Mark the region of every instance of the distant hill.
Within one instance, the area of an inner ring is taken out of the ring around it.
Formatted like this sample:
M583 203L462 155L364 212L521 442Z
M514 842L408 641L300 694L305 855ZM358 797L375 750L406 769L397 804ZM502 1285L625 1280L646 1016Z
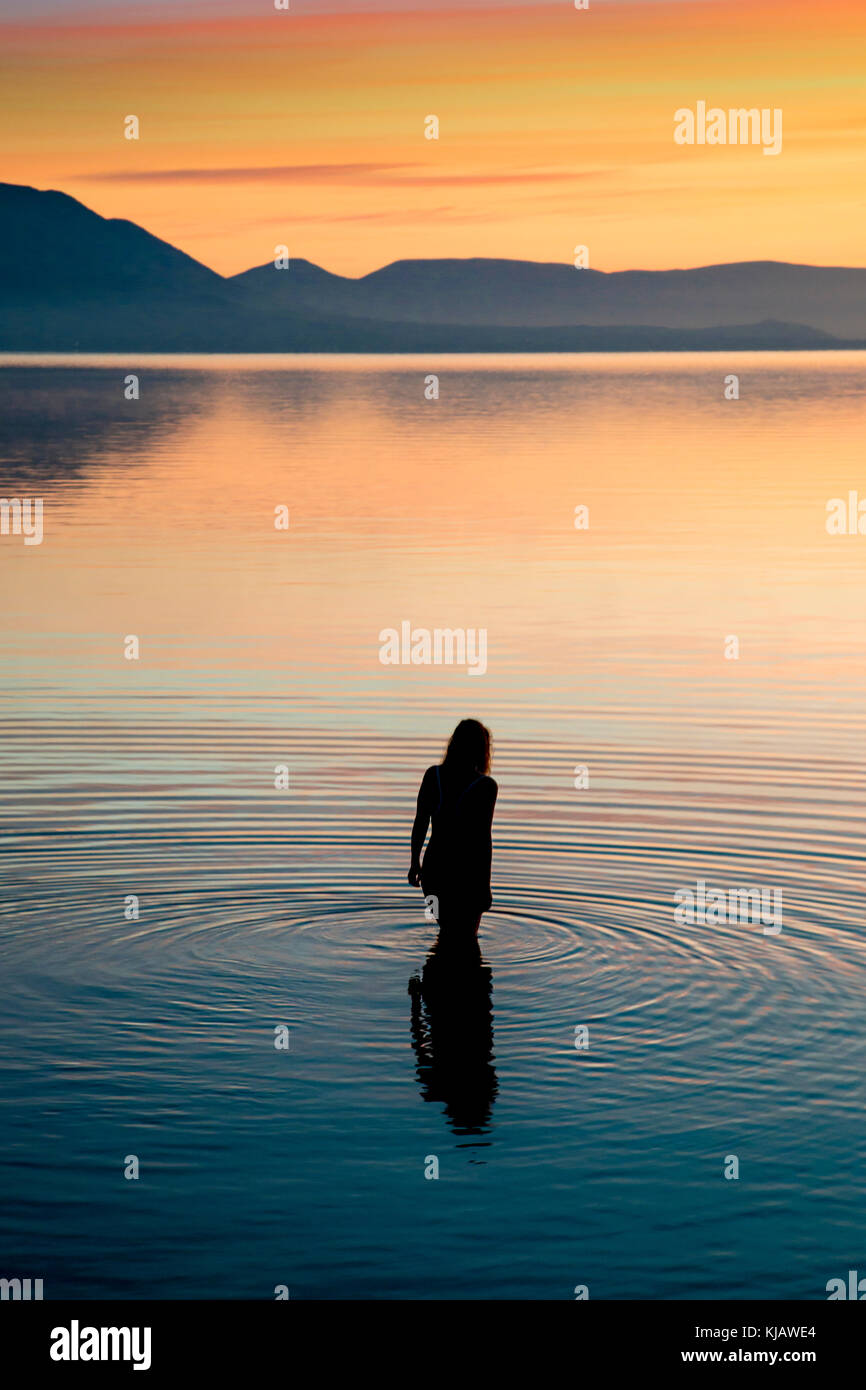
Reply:
M866 338L866 269L822 268L768 261L727 264L688 270L604 272L558 264L487 259L398 261L357 280L331 275L305 261L294 263L288 273L268 264L231 278L233 283L263 300L340 317L352 316L410 322L536 327L649 325L673 328L697 328L774 320L800 323L841 338Z
M68 194L0 183L0 351L174 351L345 352L686 350L866 346L866 270L754 262L672 271L598 272L565 265L489 259L398 261L357 280L335 275L305 260L293 260L287 270L268 264L225 278L130 221L100 217Z

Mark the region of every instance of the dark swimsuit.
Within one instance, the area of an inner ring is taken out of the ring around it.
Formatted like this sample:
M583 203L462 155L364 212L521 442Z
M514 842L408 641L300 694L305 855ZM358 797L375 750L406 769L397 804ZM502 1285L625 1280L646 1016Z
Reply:
M439 901L438 919L476 919L491 906L490 871L490 841L489 822L486 818L479 824L477 813L472 815L474 797L467 803L466 798L475 786L490 779L479 775L466 785L455 800L446 800L439 765L435 769L439 800L431 815L431 838L422 862L421 883L425 896L436 896Z

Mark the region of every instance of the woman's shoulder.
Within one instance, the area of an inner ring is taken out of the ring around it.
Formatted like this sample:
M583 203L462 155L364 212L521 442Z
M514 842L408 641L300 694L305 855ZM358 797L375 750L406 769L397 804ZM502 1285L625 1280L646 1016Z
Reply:
M438 765L432 765L426 769L422 777L421 790L425 795L430 795L437 792L438 784L438 774L439 770Z

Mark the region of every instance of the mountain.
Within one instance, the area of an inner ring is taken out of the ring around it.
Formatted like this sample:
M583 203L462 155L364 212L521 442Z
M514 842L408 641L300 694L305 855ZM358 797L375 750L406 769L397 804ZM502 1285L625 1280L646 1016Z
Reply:
M289 270L278 270L272 262L227 278L226 283L239 291L246 299L268 305L275 294L282 295L287 309L295 300L296 306L319 307L323 304L333 305L335 314L345 312L342 302L343 297L351 297L353 288L361 282L331 273L304 259L291 258Z
M489 259L400 261L357 279L335 275L306 260L292 260L288 270L265 265L225 278L130 221L103 218L66 194L0 183L0 351L168 351L303 352L562 351L687 350L866 346L866 270L756 262L671 271L599 272L564 265Z
M150 294L156 289L174 293L221 293L224 283L223 278L130 221L102 218L68 195L54 191L41 192L25 186L0 184L0 287L3 292L41 293L50 287L56 294L95 293Z
M300 311L316 310L330 316L433 324L544 327L586 326L621 327L638 324L683 329L764 321L793 321L839 337L866 338L866 269L823 268L768 261L718 265L689 270L604 272L567 265L487 259L398 261L357 280L331 275L305 261L293 262L290 271L276 270L272 263L230 278L232 283L264 302Z

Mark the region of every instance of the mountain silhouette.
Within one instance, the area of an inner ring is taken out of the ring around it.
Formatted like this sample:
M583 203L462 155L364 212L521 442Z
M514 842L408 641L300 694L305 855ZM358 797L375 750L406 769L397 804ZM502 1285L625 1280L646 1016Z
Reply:
M866 346L866 269L804 266L771 261L724 264L687 270L604 272L557 264L492 259L402 260L356 279L335 275L305 259L292 259L286 270L269 263L226 278L128 220L103 218L67 194L0 183L0 351L173 351L344 352L689 350Z
M697 328L772 320L793 321L839 337L866 338L866 269L809 267L769 261L717 265L689 270L602 272L590 269L578 271L570 265L487 259L398 261L357 280L331 275L301 261L296 281L269 264L231 278L233 283L297 309L393 321L514 327L627 326L638 324L672 328Z
M41 192L25 186L0 184L0 286L5 293L11 290L43 291L49 286L57 295L93 291L100 293L150 293L155 289L184 293L220 293L224 279L184 253L127 220L105 220L68 195L54 191Z

